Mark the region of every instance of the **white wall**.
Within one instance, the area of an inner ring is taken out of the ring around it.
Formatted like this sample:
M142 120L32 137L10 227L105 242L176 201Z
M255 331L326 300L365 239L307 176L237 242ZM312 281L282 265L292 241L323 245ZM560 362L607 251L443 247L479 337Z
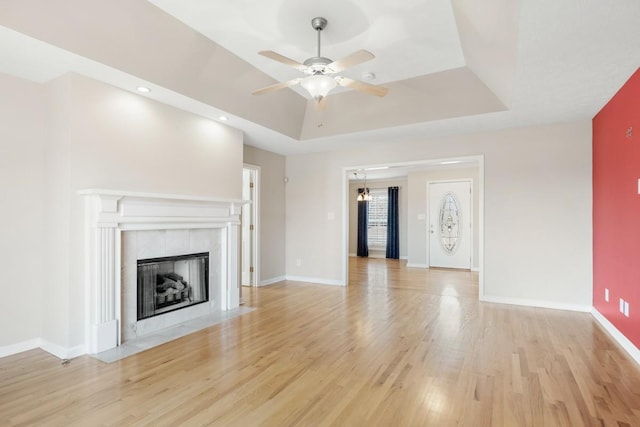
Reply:
M311 155L287 156L286 171L289 181L286 187L286 275L297 280L303 279L316 282L339 283L342 279L342 257L344 250L342 211L346 202L343 197L349 191L344 188L346 178L343 159L339 153L317 153Z
M241 199L242 191L242 135L240 131L218 123L78 75L71 75L70 181L69 189L72 202L69 307L69 348L83 344L85 339L84 286L84 259L83 198L76 195L76 191L85 188L101 188Z
M0 77L0 87L8 96L0 99L0 112L8 120L0 126L3 148L12 160L5 170L15 176L10 181L2 180L1 188L11 189L10 197L2 201L16 232L24 236L24 244L6 247L4 237L15 233L11 229L3 230L2 251L11 253L11 260L29 256L37 258L35 264L45 268L28 267L24 262L16 262L10 279L19 282L15 275L25 269L32 274L22 278L22 286L44 300L38 322L22 321L25 316L35 310L27 304L26 298L12 299L10 309L0 311L0 321L11 325L19 317L21 326L0 339L0 345L13 345L40 336L59 355L70 349L72 353L83 348L85 339L84 215L82 197L75 193L80 189L97 188L178 194L240 199L242 182L242 134L238 130L78 75L66 75L44 85L31 84L18 79ZM5 207L14 205L20 210L15 212ZM40 206L31 200L42 199Z
M371 189L381 188L385 189L391 186L398 186L398 208L399 220L398 222L400 258L404 259L407 258L407 220L409 192L407 177L390 180L367 180L367 187ZM349 183L349 194L348 198L349 204L349 254L355 256L357 252L357 233L358 203L357 205L358 188L362 188L364 184L361 180ZM369 257L378 256L385 257L386 253L384 250L380 251L373 250L369 248Z
M408 265L419 266L429 266L429 256L427 242L428 225L425 219L418 219L419 215L428 216L427 190L428 182L435 181L462 179L470 179L472 183L472 190L473 240L472 254L473 262L472 269L478 269L479 253L479 228L477 222L479 218L479 197L478 168L471 169L467 168L450 167L431 170L411 172L408 177L409 187L408 226L409 230L408 234L409 250Z
M287 174L290 180L287 189L286 274L318 278L328 282L343 282L346 241L343 237L342 215L347 189L343 174L345 167L463 156L484 155L484 262L485 296L497 299L584 308L591 305L592 260L591 249L591 122L584 121L571 123L469 135L448 137L418 142L396 142L372 147L366 150L346 150L328 153L291 156L287 157ZM317 189L313 198L305 195L309 188ZM335 220L328 220L327 212L335 212ZM296 258L301 259L301 266L297 265Z
M45 170L46 182L45 186L46 206L44 218L46 226L46 232L43 236L45 247L44 264L47 277L43 291L44 304L42 312L43 331L42 336L46 341L67 348L69 341L69 294L71 247L70 234L71 220L71 193L69 188L70 162L70 111L71 107L70 76L66 75L59 78L44 86L47 93L47 134L45 138Z
M242 135L240 131L221 124L101 83L75 74L72 78L71 157L72 166L71 183L76 188L92 187L195 195L241 199L242 177Z
M43 269L44 202L44 169L45 157L43 140L45 111L44 106L45 93L41 85L0 74L0 162L0 269L2 276L0 283L0 331L0 347L40 337L42 326L42 294L48 273Z
M285 274L285 185L284 181L285 173L285 157L280 155L259 149L245 144L244 149L244 163L260 167L259 222L260 260L259 283L269 283L283 278Z

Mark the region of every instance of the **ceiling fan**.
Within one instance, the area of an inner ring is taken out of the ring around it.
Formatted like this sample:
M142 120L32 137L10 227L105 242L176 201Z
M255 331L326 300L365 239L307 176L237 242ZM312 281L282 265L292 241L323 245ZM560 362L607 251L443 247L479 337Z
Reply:
M341 86L377 96L384 97L389 89L348 78L340 75L334 75L346 69L361 64L376 57L368 50L359 50L346 57L335 61L321 56L321 32L327 25L328 21L322 17L316 17L311 22L312 26L317 33L317 56L309 58L302 63L296 61L272 51L262 51L258 54L279 62L303 72L307 76L297 78L284 82L274 84L255 91L253 95L259 95L271 92L299 84L308 91L313 98L319 105L323 105L327 94L337 86Z

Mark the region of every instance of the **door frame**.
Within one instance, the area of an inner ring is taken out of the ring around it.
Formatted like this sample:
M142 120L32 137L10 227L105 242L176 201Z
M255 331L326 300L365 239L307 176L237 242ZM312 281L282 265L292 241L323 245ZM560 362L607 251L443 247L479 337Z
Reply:
M259 214L260 198L260 166L244 163L243 164L243 170L246 169L252 172L254 180L254 185L253 190L251 193L249 208L254 220L254 228L251 233L251 237L253 242L251 254L251 262L254 268L250 281L250 287L258 287L260 280L260 231L260 218Z
M427 268L431 268L431 245L430 247L431 240L429 231L431 222L430 213L430 184L457 183L464 182L468 182L470 187L470 191L469 206L470 212L469 216L470 220L470 231L471 229L469 246L470 256L470 270L474 271L474 239L473 237L475 228L474 205L474 199L473 195L474 191L473 182L473 178L458 178L456 179L433 180L426 182L426 207L425 211L426 217L426 226L425 230L426 238L426 262Z

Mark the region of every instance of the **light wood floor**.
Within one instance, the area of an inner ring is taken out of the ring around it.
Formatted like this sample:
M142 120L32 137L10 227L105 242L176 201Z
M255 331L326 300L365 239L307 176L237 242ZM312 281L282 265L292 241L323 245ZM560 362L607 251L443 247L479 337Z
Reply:
M404 426L640 426L640 369L587 314L477 302L477 275L471 272L407 269L402 261L351 259L350 287L346 288L286 282L259 289L245 289L244 298L256 311L112 364L105 364L85 355L62 367L59 360L38 349L0 360L0 425L156 425L283 426L289 425Z

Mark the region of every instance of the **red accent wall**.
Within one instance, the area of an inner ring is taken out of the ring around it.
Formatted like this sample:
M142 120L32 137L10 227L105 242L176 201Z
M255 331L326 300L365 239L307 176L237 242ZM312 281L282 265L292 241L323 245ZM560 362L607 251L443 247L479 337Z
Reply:
M593 119L593 245L594 269L593 305L602 314L637 347L640 348L640 195L638 189L640 174L640 68ZM625 317L619 310L620 297L629 302L629 318ZM609 302L605 302L605 288L609 288ZM627 131L630 127L633 133L629 138Z

